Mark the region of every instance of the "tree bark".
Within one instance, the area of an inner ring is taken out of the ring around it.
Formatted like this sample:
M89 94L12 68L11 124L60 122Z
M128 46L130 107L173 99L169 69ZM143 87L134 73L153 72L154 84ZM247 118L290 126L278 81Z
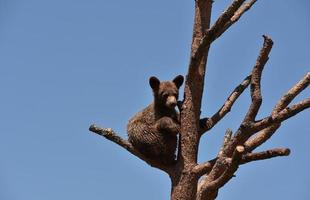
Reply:
M198 146L200 137L199 132L199 124L201 103L204 84L204 80L209 47L204 48L200 60L193 59L202 40L210 26L210 21L212 4L212 0L197 0L195 4L195 14L191 52L191 56L188 73L186 78L184 96L184 100L181 109L181 131L179 139L178 161L174 175L170 176L172 180L171 200L192 200L196 198L197 185L199 177L191 172L197 163Z
M183 174L182 172L175 176L171 177L172 186L171 193L171 200L191 200L195 199L196 195L198 179L198 177L194 174L190 172L185 173L183 169Z

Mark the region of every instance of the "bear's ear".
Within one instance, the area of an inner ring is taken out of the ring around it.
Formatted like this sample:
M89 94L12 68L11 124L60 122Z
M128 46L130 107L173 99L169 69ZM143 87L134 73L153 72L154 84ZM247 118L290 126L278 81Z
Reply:
M154 90L158 90L159 89L160 81L159 79L154 76L153 76L149 78L149 83L152 89Z
M177 76L173 79L174 84L178 87L176 88L180 88L183 83L184 79L185 78L181 75L179 75Z

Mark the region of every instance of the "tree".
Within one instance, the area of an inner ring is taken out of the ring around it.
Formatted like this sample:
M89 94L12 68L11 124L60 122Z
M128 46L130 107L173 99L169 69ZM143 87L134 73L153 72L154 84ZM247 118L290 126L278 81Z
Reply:
M296 96L302 91L309 86L310 80L310 71L285 94L280 99L273 108L270 115L258 120L257 117L262 101L261 88L261 80L263 69L269 58L269 54L272 48L273 42L269 36L263 35L264 41L252 71L232 92L219 110L212 117L201 117L201 103L204 86L204 82L209 49L210 45L234 24L238 21L240 17L256 3L256 0L234 0L228 8L218 18L211 27L210 20L213 0L195 0L195 17L189 67L186 79L184 91L184 98L180 107L181 119L181 131L179 137L179 142L177 160L176 164L171 166L167 166L145 157L135 150L131 144L126 140L120 137L111 128L101 128L96 125L91 125L90 130L116 143L152 166L157 168L167 173L171 179L172 184L171 195L171 200L208 200L216 198L219 190L222 187L232 178L240 165L259 160L267 159L279 156L287 156L291 151L287 148L277 148L255 153L254 150L269 139L278 129L284 121L293 116L310 107L310 98L307 98L297 103L290 105ZM239 127L234 133L229 129L226 130L223 143L217 155L214 159L201 163L197 163L198 145L203 134L211 130L219 121L223 119L230 110L238 98L248 86L250 87L251 103L245 116Z

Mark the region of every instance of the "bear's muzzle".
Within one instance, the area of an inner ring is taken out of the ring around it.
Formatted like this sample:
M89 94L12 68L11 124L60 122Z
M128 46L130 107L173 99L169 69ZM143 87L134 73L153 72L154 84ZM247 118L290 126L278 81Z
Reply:
M166 101L166 106L172 108L174 108L177 104L177 100L175 96L168 96L168 97Z

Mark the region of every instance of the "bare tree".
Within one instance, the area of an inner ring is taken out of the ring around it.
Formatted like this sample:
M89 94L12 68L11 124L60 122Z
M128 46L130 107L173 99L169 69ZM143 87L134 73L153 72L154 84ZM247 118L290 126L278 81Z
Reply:
M210 20L213 0L195 0L195 16L190 61L184 89L184 98L180 107L181 127L179 138L177 161L175 165L168 166L145 157L141 154L126 140L121 138L110 128L101 128L96 125L90 125L90 131L94 132L119 145L146 162L152 166L161 170L167 173L171 179L172 184L171 195L171 200L211 200L217 198L218 190L222 187L233 177L239 166L254 161L268 159L279 156L287 156L291 151L287 148L277 148L259 152L253 152L256 148L268 140L277 130L281 125L282 122L306 109L310 107L310 98L307 98L295 104L290 105L293 99L302 91L309 86L310 80L310 71L285 94L280 99L273 108L270 115L260 119L256 118L262 102L261 87L261 78L264 67L269 58L268 56L272 48L273 42L271 38L265 35L263 44L251 73L235 88L219 110L212 117L201 118L200 114L206 67L209 49L210 45L235 23L239 20L239 18L255 4L257 0L233 0L231 4L218 18L212 26L210 26ZM201 163L197 163L198 148L201 136L213 128L219 121L223 119L230 110L238 98L249 85L250 87L251 103L245 116L239 127L234 133L229 129L226 130L223 143L219 150L218 154L214 159Z

